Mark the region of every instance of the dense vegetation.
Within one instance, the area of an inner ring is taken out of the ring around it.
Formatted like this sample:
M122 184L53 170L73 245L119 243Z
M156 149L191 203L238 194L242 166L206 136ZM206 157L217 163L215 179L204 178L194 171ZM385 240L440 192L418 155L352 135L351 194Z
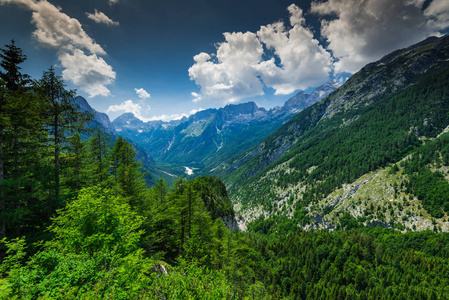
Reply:
M266 273L264 283L273 299L447 299L448 283L449 235L430 232L410 232L404 234L391 229L375 228L362 228L336 232L322 231L312 232L302 231L289 221L278 218L265 221L260 220L250 225L250 230L261 234L252 236L253 244L260 253L262 260L260 264Z
M437 139L428 142L417 150L412 156L405 160L402 164L409 177L409 181L405 182L405 186L410 193L416 195L418 199L422 201L423 206L433 217L440 218L444 216L444 212L449 213L449 183L439 171L440 167L449 165L449 138L448 134L444 134ZM433 172L431 168L435 169Z
M400 160L423 144L423 138L434 138L448 125L449 103L449 88L447 84L449 77L448 63L444 63L415 84L398 93L371 99L369 105L338 111L332 117L321 119L323 108L329 98L319 104L304 110L272 136L264 141L264 147L272 149L284 132L291 127L298 128L298 138L283 156L256 175L243 182L236 179L237 186L232 188L240 194L242 198L253 203L243 203L253 205L260 203L269 211L273 210L272 199L276 199L272 185L285 189L301 182L307 188L301 194L298 208L304 207L325 197L344 184L353 182L368 172L387 166ZM435 201L428 198L430 202L424 206L428 211ZM442 205L445 200L439 200L438 205Z
M346 214L340 218L340 228L336 231L303 231L298 225L310 222L305 209L297 209L292 217L262 218L249 225L248 232L234 232L225 226L235 229L234 214L224 184L215 177L201 177L188 181L179 178L171 188L161 179L152 189L146 186L141 168L132 145L121 137L112 142L104 131L86 129L92 117L79 111L72 101L75 92L65 90L63 81L51 67L38 81L20 73L20 65L26 58L13 42L1 50L0 155L0 298L19 299L250 299L445 299L449 291L449 237L448 233L420 232L401 233L392 229L363 228L357 220ZM441 176L429 169L428 173L415 172L417 168L448 160L447 140L436 141L411 157L403 166L412 178L406 187L423 200L423 204L437 214L446 208L447 188L442 181L428 180L427 176ZM442 195L435 200L427 191L437 182L434 195Z

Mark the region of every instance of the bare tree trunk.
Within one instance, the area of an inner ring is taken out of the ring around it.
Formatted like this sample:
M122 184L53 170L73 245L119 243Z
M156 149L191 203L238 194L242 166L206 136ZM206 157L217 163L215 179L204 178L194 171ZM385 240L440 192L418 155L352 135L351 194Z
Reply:
M180 252L183 252L183 248L185 239L185 221L184 212L182 208L181 213L181 247Z
M0 132L0 184L3 183L4 179L4 172L3 153L3 140ZM6 218L1 218L0 225L0 239L6 236L5 219ZM3 189L0 189L0 213L3 213L5 210L5 200L3 192ZM0 131L1 133L3 130Z
M189 207L188 205L189 212L188 219L188 232L189 240L191 237L191 228L192 210L192 192L189 187L189 190L187 191L188 203Z
M102 167L102 153L103 151L102 146L101 135L100 130L97 130L98 134L99 152L99 163L100 181L100 185L102 188L103 184L103 180Z
M15 205L15 209L18 211L20 208L20 203L21 199L20 194L20 182L19 177L20 179L19 160L19 152L18 129L18 125L14 125L13 129L14 133L14 140L13 144L14 150L13 148L14 154L14 174L15 180L14 187ZM15 226L15 233L18 237L19 234L19 230L20 226Z
M60 188L60 172L59 151L59 132L58 115L56 112L54 115L54 134L55 142L54 140L55 148L54 152L55 160L55 195L57 203L58 204L59 204Z
M76 177L76 191L79 192L80 188L80 165L79 163L80 159L80 155L77 150L76 156L75 159L76 168L75 166Z
M16 180L20 177L19 166L19 152L18 147L19 149L18 140L18 125L14 125L13 129L14 135L13 149L14 153L14 176ZM20 184L17 180L14 186L15 195L18 196L19 192L19 186ZM16 209L20 208L20 200L17 200L15 205Z

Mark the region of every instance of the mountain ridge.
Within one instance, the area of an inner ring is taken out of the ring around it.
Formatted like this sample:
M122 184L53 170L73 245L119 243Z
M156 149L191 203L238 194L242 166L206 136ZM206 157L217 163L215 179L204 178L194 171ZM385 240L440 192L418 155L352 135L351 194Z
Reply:
M447 76L449 52L449 36L439 38L431 38L410 47L396 51L377 62L369 64L348 79L346 83L321 101L302 111L276 131L250 150L223 163L215 170L215 174L223 178L229 188L231 197L240 212L248 220L253 219L260 215L270 216L284 211L293 216L294 212L306 209L308 216L318 220L336 208L309 209L320 199L324 199L342 184L350 184L367 172L386 167L388 163L395 163L423 143L425 139L433 138L448 126L446 90L444 82ZM431 217L438 215L438 209L425 204L432 212ZM397 218L388 218L392 222L398 222Z
M286 101L284 107L276 107L268 110L262 107L258 107L256 103L252 101L238 104L230 104L220 108L214 108L203 110L183 119L168 122L156 121L144 122L136 118L133 114L127 113L120 116L113 121L116 131L147 149L157 160L179 165L192 167L202 174L206 174L216 167L221 160L226 159L255 144L280 126L306 106L318 101L331 92L339 85L335 80L320 86L310 94L300 92Z

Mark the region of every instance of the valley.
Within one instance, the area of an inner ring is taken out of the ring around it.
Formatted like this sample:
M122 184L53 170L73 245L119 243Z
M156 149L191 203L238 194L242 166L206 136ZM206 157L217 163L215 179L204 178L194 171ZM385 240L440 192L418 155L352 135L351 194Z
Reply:
M51 66L40 79L29 80L30 76L20 73L19 65L27 59L14 42L1 49L0 120L0 299L446 299L449 291L449 106L449 35L426 39L409 47L397 50L363 67L341 85L334 79L308 93L300 91L281 106L266 110L252 101L203 110L177 120L144 122L132 113L122 114L111 122L109 116L92 108L87 100L65 86L64 79ZM145 98L151 97L141 89L135 90Z

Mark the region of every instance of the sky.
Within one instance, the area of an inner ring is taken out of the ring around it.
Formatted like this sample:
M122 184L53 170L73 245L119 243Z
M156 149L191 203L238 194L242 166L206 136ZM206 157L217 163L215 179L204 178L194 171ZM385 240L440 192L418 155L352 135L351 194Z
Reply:
M76 89L78 95L85 97L94 109L106 113L113 119L128 111L144 121L160 119L166 121L188 115L203 109L222 107L228 104L252 101L265 108L281 105L300 90L310 91L332 79L342 82L365 65L397 49L406 47L433 35L440 36L449 33L449 0L319 0L313 1L255 0L230 0L222 1L200 0L0 0L0 48L14 40L28 58L21 70L37 79L52 65L70 89Z

